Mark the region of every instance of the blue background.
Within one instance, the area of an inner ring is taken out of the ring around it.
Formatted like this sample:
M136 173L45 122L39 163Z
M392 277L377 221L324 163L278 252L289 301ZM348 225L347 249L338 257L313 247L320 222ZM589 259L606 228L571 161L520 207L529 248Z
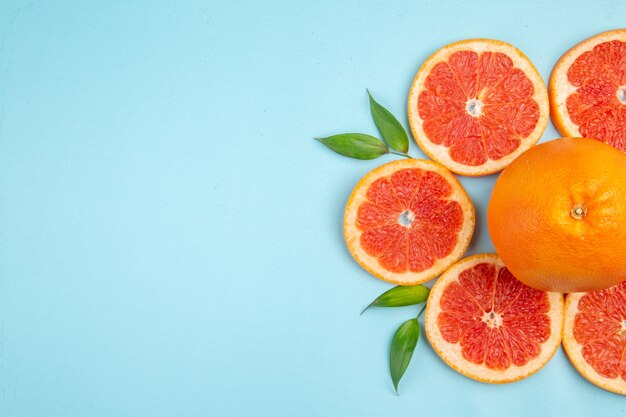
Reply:
M388 344L396 327L416 313L417 308L373 310L359 318L362 307L390 286L371 277L352 260L344 245L341 227L343 209L351 189L362 175L392 157L366 162L338 157L311 138L349 131L376 133L367 108L366 87L407 126L405 106L409 85L421 62L439 47L462 38L489 37L514 43L534 61L545 80L560 54L589 35L624 25L625 1L516 2L490 1L211 1L1 1L0 6L0 417L158 416L424 416L625 415L626 399L591 386L572 369L561 349L541 372L516 384L493 386L474 382L447 368L422 337L396 397L387 370ZM485 210L493 178L462 179L477 207L478 225L469 253L493 251L485 225ZM559 136L550 125L542 140ZM412 142L411 154L423 156Z

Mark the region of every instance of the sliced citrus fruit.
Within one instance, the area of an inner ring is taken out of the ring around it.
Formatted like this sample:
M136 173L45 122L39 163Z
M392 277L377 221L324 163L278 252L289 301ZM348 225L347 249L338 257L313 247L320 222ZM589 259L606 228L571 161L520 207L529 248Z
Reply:
M365 269L380 279L401 285L414 285L434 278L462 256L469 244L473 232L475 220L474 207L462 186L450 171L435 162L425 160L407 159L390 162L375 169L363 177L355 187L346 206L344 218L344 233L348 248L357 262Z
M574 366L582 376L592 383L603 389L624 395L626 395L626 281L612 288L585 293L572 293L567 295L566 300L563 345L567 355Z
M481 254L465 258L454 265L439 278L431 290L426 309L425 323L426 333L432 347L449 366L466 376L479 381L493 383L512 382L527 377L541 369L555 353L561 340L563 321L563 298L561 294L542 291L528 287L514 277L495 254Z
M626 30L615 30L602 33L585 40L568 51L559 59L552 72L549 83L551 109L553 122L563 136L587 137L597 139L609 144L626 153Z
M490 174L501 170L520 154L538 141L547 125L549 114L548 96L543 80L530 60L517 48L501 41L485 39L471 39L450 44L435 52L421 67L416 75L410 90L408 101L408 115L413 134L418 144L425 153L457 174L473 176Z

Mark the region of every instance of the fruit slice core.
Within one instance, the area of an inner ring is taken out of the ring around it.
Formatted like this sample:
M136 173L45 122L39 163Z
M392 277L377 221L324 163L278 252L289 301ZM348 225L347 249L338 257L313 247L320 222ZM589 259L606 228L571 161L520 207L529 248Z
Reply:
M530 135L538 123L540 112L538 104L533 100L534 88L533 84L522 70L515 67L510 57L500 52L480 52L461 50L451 54L448 60L437 63L426 78L424 91L420 93L417 104L419 116L423 121L424 132L433 143L447 147L451 158L458 163L473 166L481 165L490 160L498 160L514 152L520 145L522 140Z
M575 92L568 96L566 102L567 111L572 122L579 126L580 136L599 139L626 153L626 43L618 40L613 40L598 44L592 49L583 53L575 59L567 72L568 81L576 88Z
M358 207L356 226L363 232L360 238L360 244L366 253L378 259L380 266L392 272L401 273L409 271L420 272L430 268L436 260L448 256L457 245L459 232L463 224L463 211L461 205L456 201L448 199L453 191L449 183L440 175L434 172L418 169L401 169L388 176L379 178L370 185L366 195L367 200Z
M511 365L522 366L541 354L541 345L548 340L551 334L550 303L546 292L533 289L521 283L504 267L497 268L494 263L479 263L461 272L458 277L458 281L453 281L444 288L440 301L441 311L437 317L437 325L444 340L453 344L460 343L462 356L467 360L478 365L484 364L489 369L502 371L508 369Z
M582 347L582 355L585 361L601 376L612 379L619 378L626 381L626 282L605 290L586 293L578 302L578 312L574 320L573 333L574 338Z

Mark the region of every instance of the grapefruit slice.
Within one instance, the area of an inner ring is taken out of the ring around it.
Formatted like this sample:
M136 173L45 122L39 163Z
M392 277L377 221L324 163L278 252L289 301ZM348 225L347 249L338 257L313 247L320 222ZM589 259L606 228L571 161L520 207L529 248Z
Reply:
M346 206L344 218L344 233L347 245L353 257L363 268L380 279L400 285L413 285L425 282L435 277L461 257L469 244L474 229L475 217L473 204L460 183L445 167L428 160L407 159L390 162L375 169L363 177L355 187Z
M569 293L566 298L563 346L570 361L582 376L599 387L626 396L626 281L612 288L585 293Z
M563 324L563 298L561 294L537 290L523 284L512 275L495 254L481 254L465 258L454 265L439 278L431 290L426 309L425 323L426 333L432 347L451 368L470 378L487 383L505 383L520 380L540 370L552 357L560 344Z
M443 47L426 60L416 75L409 93L408 112L411 129L419 146L428 156L444 165L454 172L463 175L474 176L490 174L501 170L520 154L538 141L547 125L549 114L548 95L541 77L531 61L515 47L501 41L485 39L473 39L457 42Z
M549 83L550 101L552 112L552 119L556 127L563 136L596 138L626 153L626 30L621 29L602 33L585 40L568 51L559 59L552 72Z

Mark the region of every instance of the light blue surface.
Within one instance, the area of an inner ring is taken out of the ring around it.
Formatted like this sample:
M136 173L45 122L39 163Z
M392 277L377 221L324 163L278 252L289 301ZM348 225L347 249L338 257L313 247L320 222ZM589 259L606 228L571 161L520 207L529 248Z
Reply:
M0 2L0 417L173 416L523 416L532 415L625 416L626 399L597 389L578 376L561 351L535 376L512 385L492 386L474 382L447 368L422 337L397 397L393 393L387 367L388 344L396 326L415 313L416 308L371 311L359 318L361 308L390 286L369 276L349 257L341 233L342 209L353 186L365 172L392 158L363 162L336 156L310 138L348 131L376 132L367 110L366 87L406 124L405 103L409 85L422 60L442 45L462 38L487 37L509 41L528 54L545 78L562 52L588 35L624 25L625 1L522 2L356 1L259 2L227 1L130 2L12 1ZM469 254L493 250L485 225L485 208L495 177L462 180L477 206L478 226ZM558 136L550 125L543 140ZM413 142L410 153L422 156Z

